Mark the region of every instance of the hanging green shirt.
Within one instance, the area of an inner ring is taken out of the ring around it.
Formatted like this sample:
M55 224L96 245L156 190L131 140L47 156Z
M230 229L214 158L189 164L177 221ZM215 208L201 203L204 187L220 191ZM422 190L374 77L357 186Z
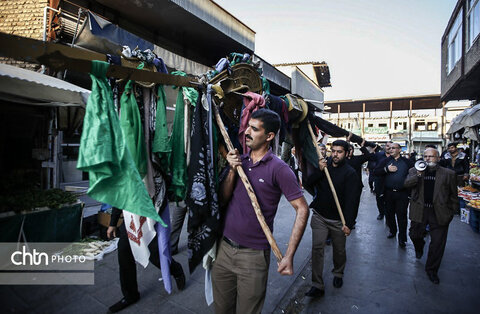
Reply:
M124 93L122 95L120 101L121 110L120 117L120 123L125 139L126 144L131 154L141 178L144 178L147 172L147 164L146 147L139 109L138 106L133 88L133 81L128 81L125 87Z
M166 115L165 117L166 104L165 95L162 87L158 93L156 128L152 152L158 153L160 158L163 172L171 174L172 180L169 189L174 201L184 200L186 195L187 181L185 142L184 126L185 118L184 98L188 99L191 105L195 107L198 97L198 92L195 88L181 87L179 90L176 101L172 133L169 138L166 126ZM178 71L171 74L175 75L187 76L182 72Z
M151 218L166 226L157 213L149 196L126 144L117 113L115 111L113 101L113 94L107 81L106 73L110 64L100 61L92 61L92 68L90 76L92 80L92 90L86 108L78 158L77 168L89 173L90 186L88 191L88 195L99 202L103 202L138 215Z

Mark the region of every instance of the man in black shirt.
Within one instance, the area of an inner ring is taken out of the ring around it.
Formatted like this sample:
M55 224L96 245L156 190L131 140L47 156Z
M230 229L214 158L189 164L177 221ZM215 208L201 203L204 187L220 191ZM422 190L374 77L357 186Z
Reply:
M409 235L415 247L416 254L416 258L419 259L423 256L423 251L425 243L424 237L426 236L426 225L430 225L430 242L425 269L430 280L435 284L439 284L438 271L445 248L449 224L453 216L458 210L459 206L455 176L455 171L438 166L439 158L439 151L433 148L425 149L423 157L428 166L426 170L421 172L411 168L405 182L405 186L412 189L410 204L410 213L411 225Z
M464 186L466 181L468 181L469 171L470 167L467 155L463 152L460 152L457 148L457 143L448 143L448 150L440 162L440 166L453 170L456 174L457 186Z
M312 288L306 294L306 296L315 297L320 297L324 295L325 286L323 280L324 248L327 237L330 233L332 239L333 249L334 277L333 284L335 288L340 288L343 283L343 275L346 263L346 238L350 233L355 221L355 206L360 184L354 169L345 162L345 158L349 145L346 141L338 140L332 143L332 155L327 162L326 160L321 161L320 169L318 170L308 178L309 184L315 186L316 190L316 194L314 200L309 206L314 210L311 221L312 233ZM342 209L347 224L343 226L327 179L324 170L325 166L328 169Z
M375 153L372 161L369 161L369 167L370 175L373 176L374 187L374 191L376 196L376 202L379 213L376 220L383 220L385 216L386 209L385 209L384 184L383 185L384 180L384 176L376 176L374 172L376 167L385 159L389 157L390 149L392 142L388 141L384 146L384 150L379 151Z
M361 192L364 186L362 180L362 165L366 162L371 160L374 158L374 154L369 152L367 148L364 146L365 140L361 144L361 149L362 155L354 155L354 147L350 143L346 160L345 158L346 163L352 167L355 171L359 180L358 179L359 186L358 188L360 192L357 197L356 201L355 210L355 222L359 211L358 210L360 202Z
M379 163L374 172L378 176L384 176L384 186L387 224L390 230L388 238L395 238L397 231L397 223L394 216L396 216L398 223L398 243L401 248L406 248L407 235L406 231L408 222L407 217L408 199L409 193L408 189L404 188L404 182L410 168L414 165L413 161L400 156L401 148L398 143L392 143L390 149L390 156Z

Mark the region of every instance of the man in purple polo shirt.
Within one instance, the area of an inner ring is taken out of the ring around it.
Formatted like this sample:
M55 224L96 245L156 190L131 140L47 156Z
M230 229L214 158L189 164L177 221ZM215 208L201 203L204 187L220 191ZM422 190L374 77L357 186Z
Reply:
M265 299L270 257L270 247L265 235L258 221L247 192L235 169L238 166L242 166L255 192L261 209L269 228L273 231L273 223L279 201L283 193L296 211L296 216L285 257L279 262L277 271L283 275L293 275L293 257L304 232L309 214L308 206L294 174L289 166L272 153L270 146L280 126L280 117L274 112L267 109L259 109L252 114L246 133L246 144L250 149L250 153L240 156L237 150L228 152L227 159L230 167L229 171L220 188L220 204L228 205L225 215L225 222L223 238L219 245L217 256L212 269L213 294L216 313L260 313Z

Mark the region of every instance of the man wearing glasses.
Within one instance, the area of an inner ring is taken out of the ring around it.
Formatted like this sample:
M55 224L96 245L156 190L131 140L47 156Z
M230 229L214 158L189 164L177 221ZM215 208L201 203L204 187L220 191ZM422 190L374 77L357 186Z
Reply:
M398 232L398 241L400 248L406 248L407 235L406 231L408 222L407 218L407 214L409 190L404 187L404 182L408 174L409 169L414 165L413 161L400 156L401 151L401 147L397 142L390 145L389 157L380 162L374 170L375 175L384 177L384 190L386 209L386 219L390 232L387 238L394 238ZM397 227L398 220L398 229Z
M418 171L414 168L410 169L409 173L405 181L405 187L412 188L409 217L411 221L411 225L409 235L415 247L416 254L416 258L419 259L423 256L423 251L425 243L424 237L427 235L426 229L426 225L430 225L430 242L425 269L430 280L435 284L439 284L438 271L445 249L449 223L452 219L454 214L459 210L459 203L457 197L456 175L454 171L438 165L439 159L439 151L433 148L427 148L424 153L424 159L427 164L427 168L423 171Z

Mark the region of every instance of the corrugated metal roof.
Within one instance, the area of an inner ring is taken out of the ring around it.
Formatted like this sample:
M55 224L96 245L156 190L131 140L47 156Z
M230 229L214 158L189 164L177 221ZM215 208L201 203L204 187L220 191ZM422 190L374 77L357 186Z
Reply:
M27 99L31 100L31 104L59 106L85 106L87 102L90 91L62 80L47 75L9 65L5 64L0 64L0 93L9 95L9 100L13 100L12 96L21 98L23 104Z

